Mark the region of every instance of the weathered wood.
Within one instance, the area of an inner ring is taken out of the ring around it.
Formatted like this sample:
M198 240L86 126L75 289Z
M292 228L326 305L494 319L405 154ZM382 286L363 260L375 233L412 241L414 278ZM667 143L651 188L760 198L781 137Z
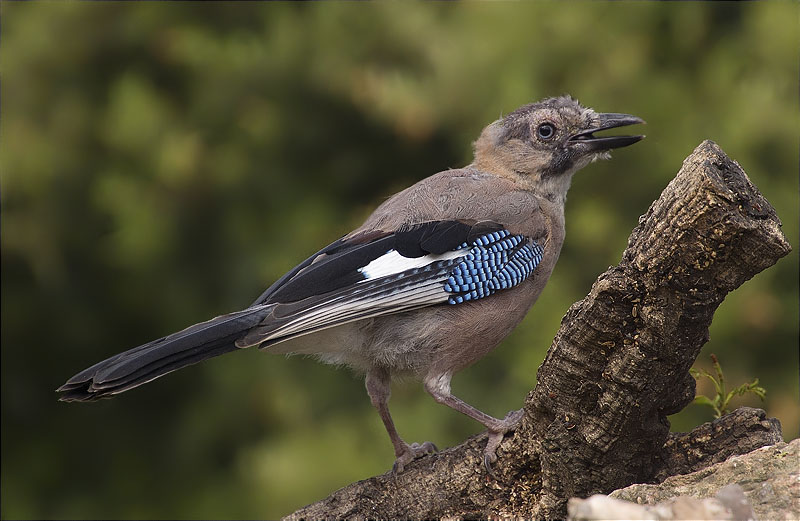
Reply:
M687 495L698 499L715 497L721 499L731 514L730 519L743 520L747 519L770 520L797 520L800 512L800 481L798 477L798 463L800 459L800 439L796 439L787 444L782 441L770 446L757 449L746 454L733 456L723 462L713 464L695 472L670 477L660 484L636 484L613 492L610 496L644 505L668 501L674 505L682 499L685 507ZM698 511L683 509L673 519L725 519L719 514L703 518ZM622 519L607 516L602 519Z
M661 482L669 477L693 472L724 461L734 455L746 454L766 445L773 445L783 441L780 422L775 418L768 418L764 410L746 407L742 407L712 422L705 423L687 433L670 433L669 438L662 448L658 470L653 477L653 482Z
M634 483L642 483L652 479L661 447L666 443L669 427L667 416L683 409L695 396L695 381L688 371L708 337L708 329L714 313L726 294L791 251L774 210L757 190L740 167L711 142L706 140L685 160L680 171L634 228L620 264L599 277L586 298L571 307L538 374L538 384L527 400L529 436L541 440L542 496L537 517L564 517L566 498L607 492Z
M685 160L681 169L633 230L620 264L600 275L586 298L570 307L538 373L538 383L525 402L525 416L519 429L500 445L494 476L488 476L482 465L481 451L487 437L475 436L458 446L413 462L399 476L389 473L347 486L323 500L296 511L287 519L351 518L416 518L516 516L542 518L564 518L567 498L608 492L630 484L664 479L665 469L678 468L675 443L667 447L669 424L667 416L684 408L694 397L695 382L688 371L706 340L713 313L728 293L790 251L773 208L754 187L741 168L711 141L705 141ZM765 445L771 438L760 428ZM759 443L757 433L747 446Z

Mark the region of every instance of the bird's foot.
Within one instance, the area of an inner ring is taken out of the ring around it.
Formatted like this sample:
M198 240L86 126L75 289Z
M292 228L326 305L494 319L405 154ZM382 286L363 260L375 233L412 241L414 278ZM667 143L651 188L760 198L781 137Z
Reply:
M493 426L488 429L488 439L486 447L484 451L484 463L486 468L490 475L493 475L492 468L492 464L497 461L496 451L503 439L506 433L513 430L518 426L522 419L524 412L521 408L520 410L512 411L507 414L504 419L499 421L496 426Z
M404 450L398 455L393 467L393 473L401 473L404 469L405 465L409 463L415 459L438 451L437 447L431 442L425 442L421 444L416 443L406 444Z

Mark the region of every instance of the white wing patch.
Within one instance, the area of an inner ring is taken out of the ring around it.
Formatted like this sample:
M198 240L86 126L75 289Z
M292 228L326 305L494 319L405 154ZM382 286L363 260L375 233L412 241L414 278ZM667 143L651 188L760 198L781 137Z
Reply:
M385 254L373 260L365 266L357 270L363 274L365 278L362 282L399 273L416 268L420 268L437 261L455 259L467 255L470 250L464 249L449 251L442 254L431 254L413 258L405 257L393 249Z

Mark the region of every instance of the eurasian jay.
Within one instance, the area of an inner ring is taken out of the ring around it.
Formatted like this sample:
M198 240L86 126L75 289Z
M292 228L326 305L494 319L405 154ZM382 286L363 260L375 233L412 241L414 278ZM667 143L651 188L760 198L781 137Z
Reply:
M272 353L312 354L325 363L345 365L365 375L367 391L386 428L395 450L397 471L416 458L436 450L431 442L408 444L397 433L388 409L391 377L408 374L421 380L433 399L471 417L487 427L489 436L483 459L489 469L504 434L516 428L523 411L512 411L502 420L486 414L451 394L451 376L488 354L518 325L542 291L557 261L565 235L564 212L566 196L575 172L594 161L610 157L609 150L634 144L644 136L594 136L598 131L644 122L628 114L598 113L565 96L526 105L487 126L474 144L474 161L466 167L439 172L390 197L357 229L315 253L275 282L245 310L223 315L111 357L75 375L58 389L62 401L91 401L116 395L186 366L223 354L254 346Z

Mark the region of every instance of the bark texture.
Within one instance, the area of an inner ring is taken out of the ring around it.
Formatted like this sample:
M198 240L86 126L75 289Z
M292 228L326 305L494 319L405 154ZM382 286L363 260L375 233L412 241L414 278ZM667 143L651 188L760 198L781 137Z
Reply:
M690 474L671 477L658 485L637 484L613 492L609 497L622 499L636 503L650 505L664 501L675 501L676 497L710 498L716 496L724 501L726 489L730 492L731 486L737 487L754 514L753 516L738 515L730 519L754 519L774 521L779 520L797 520L800 515L800 438L788 443L782 442L755 450L747 454L734 456L724 461ZM675 519L699 519L700 516L687 514ZM621 519L621 517L605 517L605 519Z
M746 454L764 446L777 444L783 441L780 422L775 418L768 418L763 410L746 407L742 407L712 422L703 424L688 433L671 433L661 452L661 459L658 469L653 478L654 482L661 482L669 477L693 472L724 461L734 455Z
M776 213L739 166L714 143L706 140L684 161L683 166L633 230L619 265L606 271L595 282L588 296L570 307L538 373L538 383L526 399L524 419L519 429L501 443L493 477L481 465L485 434L472 437L461 445L411 463L399 476L389 473L350 485L290 515L287 519L492 517L565 518L567 498L608 492L631 484L661 481L673 473L689 472L714 462L712 450L723 450L729 455L774 443L775 425L765 418L732 426L670 438L668 416L689 405L695 393L695 381L688 372L706 340L714 311L728 293L790 252ZM749 441L719 447L715 434L735 432Z
M676 496L655 504L640 504L619 499L615 497L598 494L587 499L571 498L568 503L568 521L599 521L623 519L644 519L664 521L672 520L713 521L733 521L756 520L753 509L742 488L735 484L722 487L716 497L700 499L690 496Z

